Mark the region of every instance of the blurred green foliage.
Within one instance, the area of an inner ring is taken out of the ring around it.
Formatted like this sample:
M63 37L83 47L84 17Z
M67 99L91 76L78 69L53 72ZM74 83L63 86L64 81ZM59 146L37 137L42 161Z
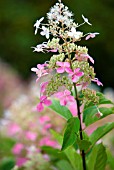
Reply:
M15 163L14 155L13 155L11 151L13 146L14 146L15 142L13 139L6 137L2 137L4 136L0 135L0 170L10 170L14 167Z
M44 61L49 59L50 54L33 53L31 47L46 40L39 35L34 36L34 30L33 25L36 21L38 19L43 16L46 16L46 12L48 12L50 7L57 1L55 0L13 0L0 0L0 39L1 37L0 44L0 58L10 63L24 78L28 78L31 72L30 68L38 63L43 63ZM100 35L93 40L92 39L87 42L83 41L83 45L87 45L89 48L89 53L95 60L95 70L99 79L104 83L104 87L109 86L114 87L114 74L112 74L114 71L114 51L113 47L114 41L114 32L113 34L114 28L114 0L72 0L63 0L64 4L68 6L72 10L75 15L75 18L78 23L83 21L81 17L82 14L89 19L89 21L94 24L92 27L87 25L83 26L81 29L86 32L100 32Z

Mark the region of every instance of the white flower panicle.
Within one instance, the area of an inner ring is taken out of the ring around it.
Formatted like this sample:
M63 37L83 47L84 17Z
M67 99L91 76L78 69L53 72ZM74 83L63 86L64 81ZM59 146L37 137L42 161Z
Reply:
M34 52L45 52L43 51L52 52L61 52L59 53L70 51L74 52L71 50L76 48L74 46L73 48L68 50L63 43L64 47L63 48L61 43L60 45L60 42L57 42L55 46L55 42L57 38L61 39L65 42L66 41L68 41L68 46L71 47L70 42L71 44L71 40L74 43L78 41L82 41L80 40L85 37L85 40L87 40L91 38L94 38L98 33L86 33L84 36L83 32L77 30L79 27L86 23L89 25L93 25L88 21L88 19L83 16L85 15L82 15L82 17L84 21L83 23L79 24L75 22L74 21L72 17L73 17L73 13L70 11L69 11L68 7L61 3L61 0L57 0L59 1L53 6L47 14L48 23L45 24L41 22L44 20L44 17L43 17L36 21L35 25L34 23L35 30L35 34L37 34L39 28L41 35L46 37L46 39L49 39L47 43L45 45L44 43L36 46L37 47L31 47L34 48ZM52 36L52 39L49 37ZM53 39L54 38L56 39Z

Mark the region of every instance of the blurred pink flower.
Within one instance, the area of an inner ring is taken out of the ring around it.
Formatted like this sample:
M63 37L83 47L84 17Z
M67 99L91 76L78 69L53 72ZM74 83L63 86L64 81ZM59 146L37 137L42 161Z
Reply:
M41 116L39 119L40 124L44 124L49 121L50 121L50 117L49 117L45 115L46 116Z
M53 126L51 125L53 124L49 123L45 125L44 128L46 130L51 128Z
M15 123L11 123L10 125L9 123L8 130L8 135L12 136L21 131L21 128L19 127L20 126Z
M47 146L56 147L57 146L57 142L52 140L48 137L45 137L41 139L39 143L40 146L46 145Z
M35 141L37 137L37 134L35 132L27 131L25 134L26 139L33 141Z
M17 155L19 155L23 149L24 147L24 145L20 143L16 143L12 149L12 152Z
M57 72L60 73L64 73L66 71L68 74L70 70L71 71L70 67L70 63L68 62L58 62L60 61L56 62L56 65L61 67L57 68Z
M16 164L19 168L20 167L24 164L25 164L28 159L23 157L18 157L16 160Z
M51 100L48 100L46 96L41 96L40 99L41 102L37 105L37 111L39 111L39 112L43 111L44 107L44 105L48 106L52 104Z
M72 95L71 97L71 92L68 90L64 90L66 91L56 93L55 96L60 99L60 103L63 107L64 106L68 104L70 104L75 101L74 97Z
M46 91L46 88L48 84L48 82L43 82L41 85L41 87L40 92L43 93Z

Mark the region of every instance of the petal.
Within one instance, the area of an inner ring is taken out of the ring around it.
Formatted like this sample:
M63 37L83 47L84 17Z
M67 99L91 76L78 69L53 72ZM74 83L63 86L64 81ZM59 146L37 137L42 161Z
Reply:
M79 77L80 77L84 75L84 73L83 72L79 72L75 75Z
M66 70L62 67L58 68L57 69L57 73L64 73L65 71Z
M43 82L41 85L41 87L40 92L43 93L46 91L46 87L48 84L48 82Z
M39 112L43 111L44 107L41 101L37 106L37 111Z
M31 71L36 72L38 71L38 69L33 67L32 69L31 67Z
M69 95L67 98L68 102L75 102L75 100L73 96Z
M37 64L37 67L39 70L44 69L44 64Z
M61 98L64 94L64 92L59 92L54 95L58 98Z
M43 36L46 34L44 33L46 32L42 31L39 33Z
M50 121L50 117L49 117L45 115L46 116L41 116L39 119L40 124L44 124L49 121Z
M90 33L88 36L86 36L85 40L87 40L91 38L91 37Z
M72 94L71 93L69 90L65 90L64 93L65 96L68 95Z
M96 78L92 80L92 81L96 82L99 87L100 85L103 86L103 84L97 79L99 78Z
M75 27L72 27L71 30L72 33L76 33L76 31Z
M80 68L77 68L74 70L74 74L75 73L79 72Z
M63 98L60 100L60 104L63 106L64 106L68 103L67 102L65 98Z
M22 165L23 165L27 162L27 158L21 157L17 157L16 160L16 164L18 167L22 167Z
M75 75L72 76L72 80L75 84L78 80L80 78Z
M68 73L73 74L72 69L67 67L66 69L65 67L65 71Z
M40 99L40 101L42 101L48 98L46 97L48 96L43 95L45 96L41 96Z
M68 105L70 112L71 110L71 112L73 116L77 116L78 111L77 110L77 106L75 101L74 103L72 103L69 107Z
M64 63L62 62L58 62L60 61L56 62L56 65L59 66L63 67L64 65Z
M94 64L94 59L88 55L89 60Z
M64 67L70 67L70 63L68 62L64 62Z
M52 103L52 101L50 100L45 99L44 102L44 103L46 106L50 106Z
M47 39L49 39L49 33L47 33L46 36Z
M37 33L38 29L36 27L35 32L35 36Z
M91 38L95 38L96 35L93 33L92 35L91 33Z

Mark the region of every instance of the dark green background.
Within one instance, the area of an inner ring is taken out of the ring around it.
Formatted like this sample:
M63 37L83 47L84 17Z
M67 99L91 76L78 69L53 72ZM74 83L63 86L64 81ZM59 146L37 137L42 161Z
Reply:
M39 35L34 35L34 30L33 25L36 21L38 19L43 16L46 16L46 12L48 12L50 7L57 1L54 0L0 0L0 58L9 63L20 73L24 79L29 78L30 72L31 74L30 68L38 63L41 63L49 58L49 54L33 53L31 47L35 46L39 43L43 43L41 42L46 40ZM90 19L89 20L93 25L92 27L87 25L83 26L81 29L86 32L100 32L100 35L93 40L81 42L89 47L89 53L95 60L95 72L97 73L97 77L102 81L105 87L109 86L114 88L114 29L114 0L63 0L63 1L75 15L76 22L82 22L81 14Z

